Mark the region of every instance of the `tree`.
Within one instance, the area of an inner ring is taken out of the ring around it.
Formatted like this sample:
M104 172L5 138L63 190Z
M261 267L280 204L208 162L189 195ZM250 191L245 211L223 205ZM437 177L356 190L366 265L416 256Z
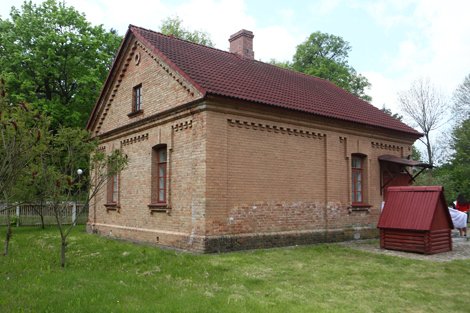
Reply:
M57 221L61 238L61 252L62 266L65 266L66 239L75 224L76 220L86 207L91 205L91 201L101 197L109 178L123 170L127 164L127 159L118 149L109 155L97 150L99 142L97 138L92 139L91 134L85 130L61 127L53 135L50 141L48 149L44 151L37 160L38 183L38 191L51 209ZM73 201L84 200L84 204L79 209L74 220L68 225L63 224L67 209ZM81 169L83 174L79 174L78 169Z
M385 104L383 104L382 108L380 110L389 115L395 118L400 121L403 121L403 116L398 113L393 113L391 109L387 108Z
M297 46L297 50L293 58L292 69L310 75L326 79L366 101L371 101L371 97L366 95L365 91L370 88L370 83L365 77L357 73L354 68L348 65L348 54L351 49L349 42L338 36L318 32L312 33L304 42Z
M1 92L0 103L0 201L1 207L0 211L7 211L7 219L8 223L4 253L6 256L8 249L9 241L12 235L10 223L10 210L18 204L31 202L33 198L31 192L35 184L35 179L36 172L32 169L33 161L41 151L45 149L48 125L50 120L32 110L31 106L20 102L13 104L10 102L5 91L5 82L2 77L0 88ZM28 180L28 186L23 183Z
M460 85L458 87L454 92L453 96L454 104L454 112L456 116L460 116L463 119L470 117L470 74L464 78L464 82Z
M426 146L426 151L429 164L433 165L437 159L437 147L431 141L431 132L439 128L448 121L444 116L448 108L448 104L445 98L428 79L421 78L413 82L409 90L398 92L398 101L403 112L413 125L414 127L418 127L424 135L424 139L419 139Z
M455 152L451 155L450 162L453 167L452 175L455 182L456 183L457 193L465 193L468 197L470 194L470 118L468 118L455 125L451 133L451 142L450 147Z
M92 27L83 14L78 13L73 7L66 7L65 2L59 2L55 0L48 0L38 5L25 1L20 10L13 7L10 14L10 19L0 20L0 71L9 83L7 89L13 102L19 101L30 102L42 113L52 116L54 130L59 125L84 127L90 115L107 75L112 61L122 39L114 32L106 32L101 25Z
M279 61L274 58L271 58L269 62L266 62L269 64L284 68L293 70L292 69L292 62L288 61Z
M168 35L173 35L178 38L189 41L199 44L207 46L214 47L214 45L211 39L209 34L205 31L200 30L196 30L192 31L182 26L183 20L177 16L173 18L169 17L162 21L160 28L161 33Z

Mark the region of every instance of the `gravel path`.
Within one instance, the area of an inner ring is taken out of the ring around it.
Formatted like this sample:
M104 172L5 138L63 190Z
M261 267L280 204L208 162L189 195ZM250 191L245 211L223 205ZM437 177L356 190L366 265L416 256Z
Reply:
M470 259L470 241L467 241L467 238L459 237L458 232L452 231L453 239L453 250L448 252L441 253L430 255L426 255L417 253L398 251L393 250L381 249L379 244L373 244L367 243L363 241L352 241L340 243L341 245L345 245L353 249L355 249L374 253L383 254L407 258L440 262L444 262L456 260L463 260Z

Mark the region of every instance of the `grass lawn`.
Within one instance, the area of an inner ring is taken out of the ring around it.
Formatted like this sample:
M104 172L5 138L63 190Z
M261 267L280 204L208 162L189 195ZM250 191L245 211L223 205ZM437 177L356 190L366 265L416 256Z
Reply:
M60 267L60 239L57 227L51 226L43 230L38 227L26 227L14 228L8 256L0 256L0 312L470 312L470 260L441 263L407 259L358 251L337 245L324 245L217 255L194 255L164 251L154 247L125 243L86 234L84 225L75 227L68 239L66 268ZM3 252L6 227L0 227L0 247Z

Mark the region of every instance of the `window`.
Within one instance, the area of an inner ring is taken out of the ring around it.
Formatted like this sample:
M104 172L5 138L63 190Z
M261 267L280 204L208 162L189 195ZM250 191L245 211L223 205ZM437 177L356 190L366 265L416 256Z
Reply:
M136 112L141 111L142 107L142 84L141 84L137 86L135 86L133 92L133 101L132 112Z
M166 178L167 156L167 152L165 147L164 149L162 149L158 150L158 199L157 203L165 203L166 201Z
M152 172L151 176L152 182L152 189L151 200L152 204L161 205L167 205L167 145L160 145L153 148L152 155Z
M351 187L352 195L352 202L355 203L362 203L363 201L363 161L362 157L352 156L351 161L351 181L352 189Z
M108 178L107 185L107 193L106 206L114 206L118 205L119 199L119 191L118 178L118 174L114 174ZM110 169L111 165L107 168Z
M112 178L112 203L117 203L118 198L118 194L117 177L118 176L116 173Z

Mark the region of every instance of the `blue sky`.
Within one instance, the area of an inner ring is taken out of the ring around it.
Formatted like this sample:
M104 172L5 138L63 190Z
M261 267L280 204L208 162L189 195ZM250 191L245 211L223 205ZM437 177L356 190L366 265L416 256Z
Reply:
M428 76L450 99L453 91L470 72L470 23L468 17L470 10L470 0L449 0L445 1L429 0L318 0L306 1L292 0L288 1L272 0L154 0L150 1L98 0L68 0L67 4L86 14L88 20L95 24L104 24L105 28L117 28L120 34L125 34L129 23L156 31L164 17L177 15L183 19L185 26L194 29L201 29L209 32L218 49L228 50L228 37L242 28L254 31L254 42L255 58L267 61L272 58L280 60L290 60L295 52L296 46L307 38L312 32L319 31L343 37L352 47L348 63L372 82L372 89L367 93L373 97L372 104L380 108L384 103L395 112L399 111L396 99L397 91L408 89L412 81L422 76ZM8 18L11 5L21 7L22 0L6 0L0 10L1 18Z

